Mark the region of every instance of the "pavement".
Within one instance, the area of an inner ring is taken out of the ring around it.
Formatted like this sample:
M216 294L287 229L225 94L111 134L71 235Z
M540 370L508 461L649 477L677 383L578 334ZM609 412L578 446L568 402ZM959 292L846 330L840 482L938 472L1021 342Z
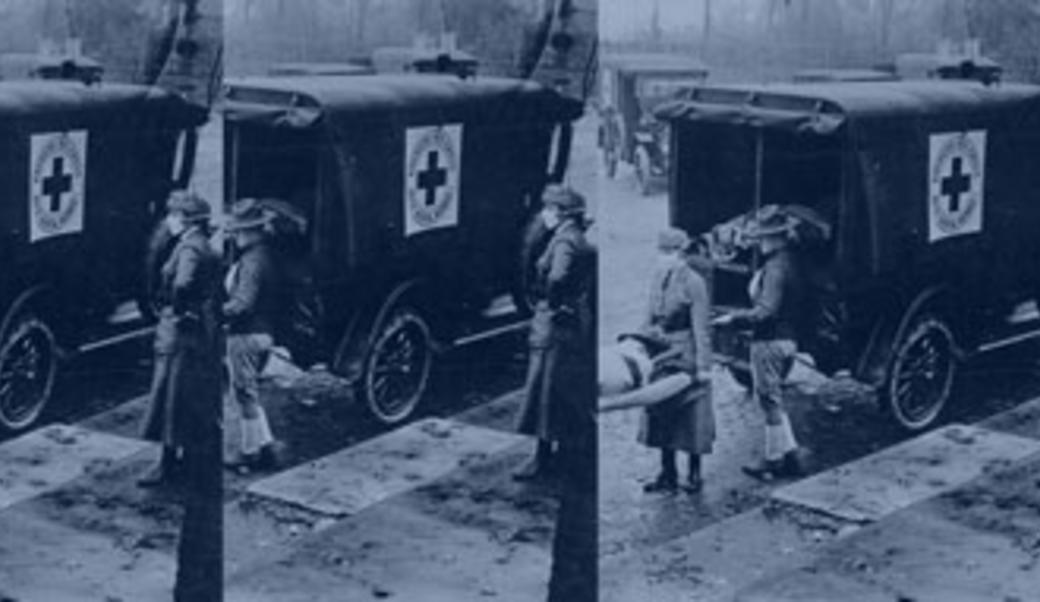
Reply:
M743 476L740 466L755 461L761 452L761 416L750 396L721 369L712 374L717 433L714 451L702 459L706 486L700 495L646 495L640 486L658 471L657 456L635 442L640 412L618 412L600 420L600 599L606 602L750 600L880 600L897 601L994 600L1005 602L1040 600L1037 566L1029 563L1031 544L1022 533L1040 534L1030 513L1040 516L1040 488L1023 485L1012 493L1006 483L1036 469L1035 442L1040 433L1040 406L1035 347L1026 347L969 363L961 377L951 424L930 435L911 439L883 419L870 394L850 381L829 381L801 366L789 383L786 398L798 440L808 451L809 478L801 482L763 484ZM623 168L613 180L603 179L600 188L601 220L600 343L609 345L617 335L640 325L653 260L656 232L668 223L667 195L639 196L631 173ZM968 504L987 519L968 520L951 510ZM1009 518L1001 517L1001 505L1023 508ZM981 578L997 563L996 579ZM887 541L900 542L887 557Z
M317 405L302 407L299 395L272 392L265 400L274 432L288 443L283 470L270 474L225 477L225 599L246 601L341 600L517 601L545 599L557 505L553 486L515 484L510 475L530 454L533 442L512 433L525 366L523 336L478 344L445 361L425 411L416 422L387 432L371 422L333 379L306 393ZM62 602L67 601L146 602L170 599L181 510L175 494L140 490L134 482L158 456L157 448L136 438L146 400L119 387L107 361L101 373L90 364L68 384L69 405L85 408L67 420L0 443L0 602ZM582 122L571 183L587 192L594 176L595 156L589 152L595 123ZM202 160L196 183L202 193L219 199L218 164ZM204 148L211 153L219 141L219 124L206 128ZM235 420L227 420L226 448L235 447ZM78 381L96 377L103 386L88 390ZM142 374L148 371L136 356L125 360ZM88 395L104 401L83 403Z
M510 432L520 400L516 392L449 418L429 418L248 482L242 491L229 491L225 512L225 571L229 600L544 600L557 503L553 487L516 484L509 475L530 453L531 442ZM51 602L90 600L140 602L169 599L180 510L174 495L140 490L133 483L155 458L156 448L120 432L144 400L135 400L77 425L51 425L0 445L2 463L0 511L0 600Z
M601 599L605 601L647 601L866 602L1026 601L1039 599L1040 583L1040 403L1039 398L974 426L951 425L800 481L775 487L760 505L693 532L641 549L639 554L609 559L602 568Z

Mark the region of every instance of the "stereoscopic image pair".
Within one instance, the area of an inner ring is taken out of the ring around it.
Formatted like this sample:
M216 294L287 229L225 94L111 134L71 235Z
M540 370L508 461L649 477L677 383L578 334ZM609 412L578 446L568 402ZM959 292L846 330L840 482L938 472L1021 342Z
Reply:
M1040 158L1040 11L1033 1L597 0L0 0L0 522L0 601L642 601L1033 600L1039 591L1040 437L1037 370Z

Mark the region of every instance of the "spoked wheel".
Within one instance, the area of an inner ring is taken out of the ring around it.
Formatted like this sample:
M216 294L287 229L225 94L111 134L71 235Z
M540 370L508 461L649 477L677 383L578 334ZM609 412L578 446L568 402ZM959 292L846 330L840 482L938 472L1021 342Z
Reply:
M399 424L411 417L428 387L433 359L430 329L419 313L410 308L403 307L395 310L383 321L367 358L363 380L363 393L369 409L378 420L387 425Z
M32 425L41 416L51 396L56 376L58 358L54 334L44 321L27 313L14 321L0 343L0 428L12 431L22 430Z
M914 321L903 338L897 344L886 384L886 401L887 409L900 426L911 431L920 431L932 426L939 418L949 402L957 369L954 336L949 327L935 315L926 315Z

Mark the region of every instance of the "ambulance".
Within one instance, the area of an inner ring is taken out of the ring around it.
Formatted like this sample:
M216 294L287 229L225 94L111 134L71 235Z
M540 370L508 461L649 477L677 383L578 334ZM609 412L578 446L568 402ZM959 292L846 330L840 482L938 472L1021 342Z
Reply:
M191 179L197 128L207 120L207 111L171 93L148 87L110 83L88 85L78 81L0 81L0 255L0 430L24 430L38 421L51 400L61 360L110 340L146 331L148 298L145 258L150 233L161 215L170 190L185 187ZM126 321L118 316L137 316Z
M1036 306L1040 281L1040 86L1006 83L991 85L973 81L930 80L883 82L837 82L693 88L657 111L672 127L671 223L714 241L713 295L719 310L748 304L747 284L760 258L736 235L742 218L768 207L793 207L795 215L820 217L829 233L805 252L805 267L819 294L827 297L819 331L799 343L827 373L843 369L876 389L878 401L899 426L912 431L926 429L941 419L954 393L959 368L965 360L1040 336L1040 319ZM747 380L747 347L719 332L720 354L742 379Z

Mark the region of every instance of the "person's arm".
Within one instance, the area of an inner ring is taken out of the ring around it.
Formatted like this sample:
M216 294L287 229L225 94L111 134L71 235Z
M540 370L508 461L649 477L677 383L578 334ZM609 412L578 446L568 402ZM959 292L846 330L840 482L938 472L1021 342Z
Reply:
M740 310L733 313L731 323L737 326L753 326L767 321L777 316L783 300L787 266L779 262L770 262L765 267L762 275L761 292L754 301L754 305L750 309Z
M546 282L547 291L546 292L550 308L557 309L563 304L566 291L574 271L577 252L571 241L562 240L552 244L549 270Z
M191 290L195 287L202 258L199 251L190 247L184 247L178 252L171 290L171 304L176 315L183 315L189 310Z
M704 380L710 378L713 356L710 329L710 297L706 283L702 277L695 272L691 274L689 286L691 322L696 351L697 380Z
M224 303L223 314L229 321L233 321L254 311L260 293L262 274L264 267L258 255L243 256L240 262L236 282L233 288L229 293L229 299Z

